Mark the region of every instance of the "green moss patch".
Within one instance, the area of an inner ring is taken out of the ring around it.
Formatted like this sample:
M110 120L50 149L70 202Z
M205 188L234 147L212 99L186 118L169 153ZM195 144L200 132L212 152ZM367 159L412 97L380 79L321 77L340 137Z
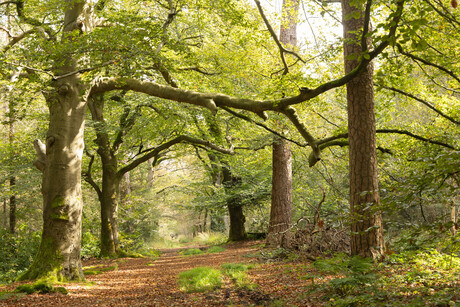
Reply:
M210 253L219 253L225 251L226 249L220 246L212 246L205 252Z
M96 275L100 274L104 272L118 270L118 264L115 263L115 264L111 266L97 265L83 268L84 275L88 276L91 275Z
M190 249L184 250L178 253L183 256L187 256L200 255L204 253L201 249L196 248L192 248Z
M37 293L41 294L52 293L57 293L68 294L67 290L63 287L55 287L50 283L47 281L40 280L35 283L31 284L25 284L18 286L15 290L16 293L21 293L30 294Z

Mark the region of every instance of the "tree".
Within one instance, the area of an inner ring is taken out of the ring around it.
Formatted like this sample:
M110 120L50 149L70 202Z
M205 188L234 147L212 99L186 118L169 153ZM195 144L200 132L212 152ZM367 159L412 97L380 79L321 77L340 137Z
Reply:
M36 164L43 173L42 191L43 195L43 215L44 223L41 243L37 254L31 266L21 278L26 279L35 279L48 274L59 280L65 279L84 280L80 258L81 240L81 214L83 205L81 187L81 164L84 146L83 137L86 106L80 95L81 87L78 75L72 72L77 71L77 60L69 53L59 61L54 62L52 73L65 77L51 80L50 85L54 90L45 96L49 106L50 116L46 145L40 144L36 147L39 151L39 158ZM81 24L79 20L84 8L84 2L65 0L63 4L64 15L61 44L71 44L74 40L74 36L79 33ZM21 3L17 4L18 12L21 13Z
M270 219L267 240L268 245L277 247L278 246L285 247L289 245L289 241L285 239L291 227L292 209L292 168L290 142L276 136L272 146L272 159L273 167L272 178L272 189ZM282 17L280 29L280 42L291 49L297 46L297 19L299 4L299 0L283 0L282 13ZM287 74L286 69L283 74Z
M380 210L380 201L378 181L374 106L373 83L373 66L370 62L355 78L347 83L349 159L350 189L351 235L351 254L366 257L382 257L384 245L383 231ZM344 30L344 52L345 72L349 74L358 64L357 59L349 60L353 56L367 56L362 53L369 49L370 41L365 35L369 32L369 23L363 19L369 15L364 13L364 6L352 1L344 0L342 4L342 10ZM367 3L366 10L370 10L371 1Z

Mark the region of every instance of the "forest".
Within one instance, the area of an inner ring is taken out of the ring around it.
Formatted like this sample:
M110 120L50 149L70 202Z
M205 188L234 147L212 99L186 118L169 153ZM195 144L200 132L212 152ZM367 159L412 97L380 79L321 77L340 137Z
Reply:
M460 8L455 0L0 0L0 306L460 306L460 237L458 233L460 197L460 60Z

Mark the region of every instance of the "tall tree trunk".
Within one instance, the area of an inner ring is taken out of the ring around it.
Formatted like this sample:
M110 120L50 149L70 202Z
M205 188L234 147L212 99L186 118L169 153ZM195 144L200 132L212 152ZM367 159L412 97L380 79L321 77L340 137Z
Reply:
M16 198L15 194L16 178L15 176L11 176L9 182L10 189L9 208L10 209L9 214L9 225L10 233L15 233L16 231Z
M373 66L371 62L361 73L347 84L348 118L349 148L349 158L351 222L351 255L379 258L383 252L384 244L382 224L380 210L380 202L378 182L376 144L376 137L373 84ZM349 0L342 0L342 7L344 34L344 52L345 72L348 73L357 66L357 60L351 60L347 57L352 54L358 55L362 53L360 42L361 35L364 24L364 6L358 2ZM348 18L355 12L360 14L360 18ZM352 2L358 3L352 6Z
M117 159L112 153L105 153L108 155L101 154L102 167L103 171L102 178L102 184L101 215L101 257L117 257L120 252L118 233L118 199L119 181L117 175Z
M86 103L80 98L81 90L78 76L74 74L51 82L55 90L46 97L50 113L49 128L46 141L46 162L42 165L43 173L42 191L44 200L42 240L37 254L32 264L26 273L22 275L20 279L36 279L44 276L59 280L84 280L81 264L81 217L83 204L81 186L81 163L84 145L83 137ZM62 44L71 41L78 30L78 18L82 11L85 1L74 1L68 0L66 7L64 22ZM76 60L70 55L57 61L54 71L54 75L62 75L76 70Z
M16 178L13 174L9 180L10 195L9 200L9 210L10 208L9 217L9 228L11 233L16 233ZM9 123L9 135L10 157L12 162L14 159L16 154L13 149L14 149L14 143L15 133L14 129L15 117L15 112L14 103L11 101L12 97L10 97L9 110L9 117L8 121Z
M102 94L89 101L89 108L91 112L93 120L97 123L96 128L96 142L98 146L97 152L101 159L102 167L102 183L100 203L101 225L100 241L101 245L101 257L117 257L121 252L119 245L118 232L118 212L119 190L120 179L118 177L118 163L116 154L111 145L108 133L106 131L105 122L103 117L104 101Z
M270 217L268 233L266 243L272 247L287 247L289 240L283 240L291 226L292 210L292 168L290 143L276 136L272 146L272 159L273 163L272 170L272 192ZM299 0L283 0L283 12L280 30L280 41L289 48L295 47L297 43L297 36L296 32L297 26L297 19L299 4Z
M3 220L3 225L6 230L7 228L7 208L6 210L7 205L5 204L7 204L7 200L5 199L3 202L3 215L4 213Z
M292 208L292 179L291 152L289 143L279 138L278 141L273 143L272 157L273 165L272 191L269 227L267 238L267 245L274 247L286 247L290 243L284 239L291 226Z

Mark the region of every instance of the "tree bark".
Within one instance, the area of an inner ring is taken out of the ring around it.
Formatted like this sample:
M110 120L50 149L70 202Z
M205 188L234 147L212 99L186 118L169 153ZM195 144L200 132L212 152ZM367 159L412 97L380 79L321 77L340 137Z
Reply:
M288 247L290 240L283 240L288 234L289 229L291 228L292 208L292 168L290 143L276 136L272 146L272 159L273 163L272 170L272 192L269 227L266 243L272 247ZM299 4L299 0L283 0L283 12L280 30L280 42L290 48L296 47L297 42L297 36L296 32L297 26L297 17Z
M241 199L239 195L233 195L227 199L227 204L229 215L230 220L229 233L229 241L239 241L247 239L247 234L245 228L245 221L246 221L243 210L243 206L241 203ZM222 165L222 183L225 189L230 191L230 190L241 182L240 178L233 176L230 169L226 165Z
M374 107L373 78L373 66L371 62L356 77L347 83L348 123L349 145L349 159L351 230L351 254L366 257L380 258L383 253L384 245L383 233L380 209L380 202L378 182L376 144L376 133ZM364 26L364 5L352 6L350 0L342 0L342 7L344 34L344 51L345 73L351 72L358 64L358 59L351 60L349 56L354 54L358 56L362 54L361 36ZM349 17L356 12L360 14L359 18ZM368 38L366 44L371 45Z
M271 247L288 247L289 241L284 239L288 232L291 226L292 210L292 170L290 145L286 140L278 139L273 145L272 153L273 169L272 188L271 205L269 227L266 243Z
M102 169L102 184L100 202L101 230L100 236L101 252L100 257L116 258L122 253L119 246L118 225L118 212L119 190L120 180L118 176L118 162L115 150L113 149L106 129L103 115L104 107L104 100L102 95L98 95L89 100L88 105L92 115L92 119L96 122L96 142L98 146L97 152L101 159Z
M235 203L228 204L228 210L230 219L229 236L229 241L241 241L247 239L247 234L245 230L245 218L243 210L243 205L236 203L235 199Z
M31 266L19 279L34 279L45 277L56 280L84 280L81 264L81 218L82 210L81 173L81 163L84 145L83 140L84 123L86 104L80 97L81 91L77 75L72 75L67 77L52 81L52 86L56 89L45 97L47 101L50 113L49 126L46 142L46 163L43 170L42 190L44 203L43 214L43 229L41 243L37 254ZM64 18L63 37L61 43L65 44L73 39L73 31L78 31L77 20L83 9L84 1L77 2L68 0ZM58 76L76 70L76 60L70 54L56 62L55 72Z

